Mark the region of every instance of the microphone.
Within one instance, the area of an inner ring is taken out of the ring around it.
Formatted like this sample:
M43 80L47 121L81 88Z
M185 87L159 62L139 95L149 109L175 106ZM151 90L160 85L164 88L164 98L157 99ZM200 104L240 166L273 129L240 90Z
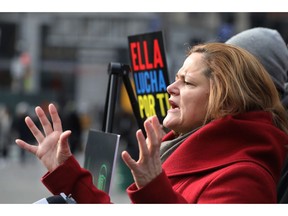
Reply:
M66 197L65 193L60 193L60 195L56 195L41 199L33 203L34 204L76 204L76 202L71 196L71 194L67 196Z

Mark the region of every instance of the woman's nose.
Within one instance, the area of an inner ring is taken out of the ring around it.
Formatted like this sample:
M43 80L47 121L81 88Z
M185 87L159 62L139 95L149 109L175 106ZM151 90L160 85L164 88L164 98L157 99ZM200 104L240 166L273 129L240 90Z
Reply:
M179 92L179 88L177 86L177 81L174 81L174 82L170 84L167 88L167 90L168 94L173 95L180 93Z

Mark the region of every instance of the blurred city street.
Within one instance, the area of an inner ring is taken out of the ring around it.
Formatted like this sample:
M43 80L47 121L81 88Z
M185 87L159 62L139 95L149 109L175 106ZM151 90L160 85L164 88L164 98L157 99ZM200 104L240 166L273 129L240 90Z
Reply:
M35 202L43 198L48 197L52 195L45 187L41 182L40 179L46 172L46 170L38 159L31 154L27 153L25 162L20 162L19 157L19 148L16 144L12 144L11 149L10 157L6 160L0 157L0 204L30 204ZM112 202L120 204L125 203L129 203L129 200L124 191L120 189L118 184L114 183L111 189L111 198ZM83 164L84 158L84 154L79 153L75 156L81 164ZM114 182L117 182L117 178L119 178L116 168L115 173Z

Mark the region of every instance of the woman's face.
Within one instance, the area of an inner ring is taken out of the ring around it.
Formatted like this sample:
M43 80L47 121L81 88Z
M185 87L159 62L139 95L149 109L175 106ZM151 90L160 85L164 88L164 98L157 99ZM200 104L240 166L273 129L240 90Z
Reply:
M193 53L186 58L182 67L181 67L176 75L175 81L166 88L170 96L169 100L171 107L168 111L163 123L164 126L177 132L182 134L190 131L202 125L206 115L210 89L210 82L208 78L204 76L203 72L207 68L203 60L203 54L197 53Z

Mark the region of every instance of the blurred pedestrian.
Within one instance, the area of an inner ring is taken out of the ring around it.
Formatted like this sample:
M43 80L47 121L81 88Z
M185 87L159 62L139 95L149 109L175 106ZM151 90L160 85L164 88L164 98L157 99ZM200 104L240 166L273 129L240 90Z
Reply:
M82 129L81 120L79 115L76 109L75 104L73 101L68 101L64 107L64 110L62 111L63 127L64 130L69 130L73 131L73 132L69 138L70 149L71 149L72 154L74 154L82 151Z
M288 108L288 103L284 101L286 101L288 96L285 85L288 81L287 79L288 67L288 51L287 46L283 38L277 30L264 27L257 27L245 30L235 35L225 42L228 44L236 45L245 49L255 56L263 65L267 71L270 75L279 93L279 95L285 107Z
M16 105L15 114L15 118L14 116L12 127L15 132L16 132L17 136L18 137L22 137L22 139L27 140L32 144L35 144L35 139L33 135L25 123L25 117L28 115L30 115L30 105L26 102L20 102ZM20 161L21 162L25 162L26 160L26 152L22 149L21 148L19 153Z
M10 146L12 142L11 132L12 128L12 117L9 109L6 105L2 105L0 108L0 150L1 156L5 159L8 157L9 151Z

